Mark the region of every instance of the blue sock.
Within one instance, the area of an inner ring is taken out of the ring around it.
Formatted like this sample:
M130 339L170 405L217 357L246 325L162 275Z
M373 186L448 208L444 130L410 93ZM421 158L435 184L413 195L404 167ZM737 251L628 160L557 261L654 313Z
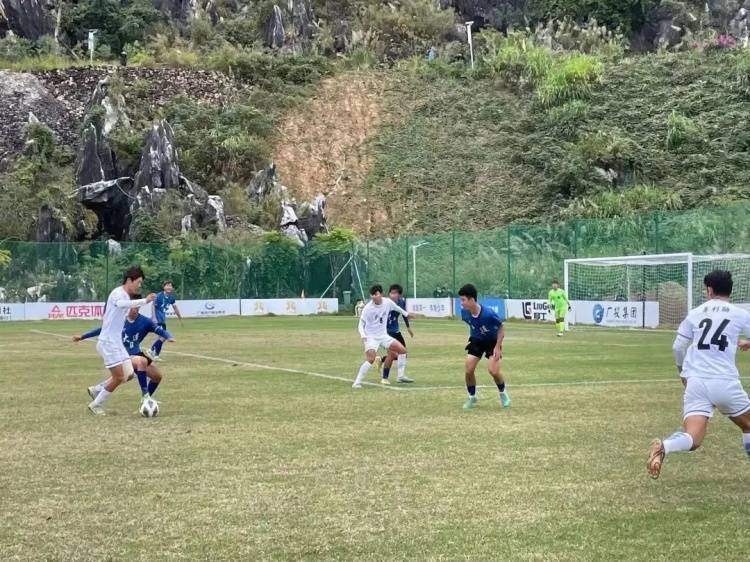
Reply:
M499 390L501 393L505 391L505 386L506 386L504 382L502 383L497 383L497 386Z
M150 396L153 396L157 389L159 385L159 382L155 382L151 380L149 380L147 389Z
M470 396L475 396L476 390L476 386L474 385L467 385L467 389Z
M152 351L155 355L159 355L160 354L162 349L163 343L161 339L157 339L154 343L152 347Z
M748 456L750 457L750 433L743 433L743 441L744 447Z
M390 367L384 367L382 377L383 375L383 379L388 379L390 371Z
M147 376L145 371L137 371L136 374L140 388L143 396L148 392L147 387Z

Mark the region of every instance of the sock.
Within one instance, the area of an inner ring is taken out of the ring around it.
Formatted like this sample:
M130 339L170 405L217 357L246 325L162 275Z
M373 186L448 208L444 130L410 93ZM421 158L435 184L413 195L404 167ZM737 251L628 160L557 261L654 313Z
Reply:
M407 358L406 354L399 354L398 357L397 361L398 371L398 376L399 378L403 378L405 374L406 362L406 358Z
M148 384L147 391L150 396L153 396L159 385L159 382L156 382L152 380L149 380Z
M147 387L148 382L146 372L144 371L137 371L136 374L140 388L141 388L142 396L148 392Z
M100 406L107 400L111 393L105 389L102 389L97 395L95 399L94 400L94 405L99 406Z
M693 445L693 440L691 436L684 432L676 432L662 442L666 456L671 453L678 452L690 451Z
M505 391L505 386L506 386L504 382L500 383L496 383L498 388L501 393Z
M355 381L355 383L361 383L365 378L370 368L371 368L371 364L366 360L361 366Z
M162 349L163 343L161 339L157 339L154 343L152 347L152 351L156 356L160 355Z
M96 384L95 387L96 390L99 391L103 390L107 385L110 380L111 377L109 377L105 379Z
M383 367L383 375L382 373L383 379L388 379L389 377L390 371L390 367Z
M559 322L558 321L557 326L558 333L564 333L564 322Z
M476 390L476 385L467 385L467 390L469 395L471 396L475 396Z
M749 457L750 457L750 433L743 433L743 442L745 450Z

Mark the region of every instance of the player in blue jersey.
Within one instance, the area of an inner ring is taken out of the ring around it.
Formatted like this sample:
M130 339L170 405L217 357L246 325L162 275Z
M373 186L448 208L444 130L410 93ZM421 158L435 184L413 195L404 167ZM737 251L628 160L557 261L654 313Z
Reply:
M141 351L140 345L149 333L153 333L171 342L175 341L170 333L147 317L139 313L139 307L134 307L129 310L122 332L122 342L129 355L140 386L143 399L147 399L155 393L162 379L161 372L148 356ZM97 328L82 335L72 337L75 342L99 336L102 328ZM93 400L106 385L109 379L105 380L94 386L88 387L89 394Z
M466 284L458 291L462 310L462 320L470 326L470 335L468 344L465 348L467 352L465 363L465 381L468 393L468 397L463 406L465 410L473 408L477 402L475 369L483 355L489 359L488 371L494 380L500 393L500 401L503 407L509 407L511 402L500 367L502 357L503 341L505 333L503 324L498 314L491 309L482 305L477 302L477 290L472 284Z
M414 380L406 376L405 373L407 353L397 354L393 352L389 352L386 356L382 357L381 362L383 368L381 384L390 384L389 377L391 367L394 360L397 361L398 376L396 380L400 383L413 383ZM389 313L387 321L387 332L389 336L398 341L406 348L406 342L401 332L399 322L402 315L398 312L394 310ZM393 284L389 289L389 296L391 300L403 309L406 309L406 302L403 296L403 288L397 284ZM406 327L410 337L414 337L408 317L403 316Z
M176 297L174 293L174 287L171 280L165 280L163 284L163 290L156 295L152 310L152 318L161 328L166 329L166 321L168 308L171 306L179 320L182 321L182 316L176 304ZM160 355L165 339L161 337L153 343L150 352L153 360L160 361Z

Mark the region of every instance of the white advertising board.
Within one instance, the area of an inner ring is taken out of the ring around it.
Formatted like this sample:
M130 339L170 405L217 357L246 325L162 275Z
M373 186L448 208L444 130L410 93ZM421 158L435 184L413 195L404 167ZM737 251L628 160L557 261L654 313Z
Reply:
M655 328L659 326L659 303L652 301L643 302L639 301L618 302L612 301L573 301L573 314L568 318L578 324L587 324L611 327L631 327L638 328L642 327Z
M338 299L311 299L242 299L241 304L241 315L246 316L258 316L271 314L278 315L300 315L333 314L338 312Z
M450 317L452 314L452 298L412 298L406 300L406 308L408 312L413 313L427 317L441 318Z

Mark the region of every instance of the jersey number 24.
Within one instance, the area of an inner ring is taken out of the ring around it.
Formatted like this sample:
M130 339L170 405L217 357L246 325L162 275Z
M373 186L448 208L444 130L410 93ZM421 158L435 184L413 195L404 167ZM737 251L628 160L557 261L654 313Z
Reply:
M705 341L711 330L713 322L710 318L706 318L699 323L699 328L703 328L703 332L697 346L698 350L709 350L713 344L722 352L726 350L729 344L726 335L723 333L729 323L728 319L723 319L716 329L708 344Z

